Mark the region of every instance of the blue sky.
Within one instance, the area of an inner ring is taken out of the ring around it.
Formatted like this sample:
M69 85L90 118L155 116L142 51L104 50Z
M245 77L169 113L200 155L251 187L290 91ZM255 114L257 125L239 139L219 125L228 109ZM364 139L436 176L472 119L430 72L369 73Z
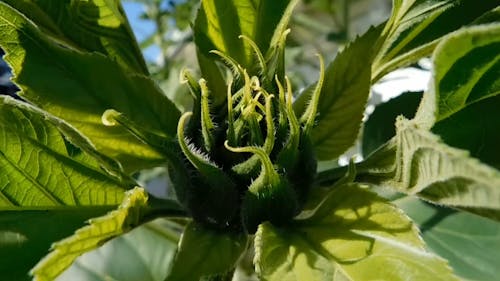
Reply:
M146 38L154 32L154 25L151 21L140 20L139 17L143 11L143 4L139 3L124 1L123 6L127 15L135 35L138 41L140 42ZM144 51L145 58L149 61L155 61L159 53L159 49L155 47L151 47Z

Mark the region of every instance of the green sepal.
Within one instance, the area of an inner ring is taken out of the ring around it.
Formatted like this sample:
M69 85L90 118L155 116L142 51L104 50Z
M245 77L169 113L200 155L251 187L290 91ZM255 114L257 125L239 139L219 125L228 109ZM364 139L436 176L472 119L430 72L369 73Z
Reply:
M180 78L179 80L181 84L187 84L188 87L190 91L190 93L194 100L200 101L201 99L201 90L200 86L188 69L182 69L180 73Z
M201 151L197 148L190 144L189 145L187 140L184 135L184 126L187 118L188 118L193 114L190 112L185 112L181 117L179 121L178 129L178 133L177 135L179 144L184 154L189 161L200 173L206 179L207 183L214 187L222 185L223 186L232 186L233 184L230 180L217 165L210 160L208 155L206 155Z
M199 83L201 91L201 128L203 139L203 144L206 151L210 153L213 149L215 145L214 135L215 125L212 120L210 112L209 90L207 86L207 82L203 79L200 79Z
M291 87L291 83L287 77L285 77L286 82L287 86L287 90L286 105L283 106L287 108L283 114L288 121L288 126L284 128L286 128L288 132L288 138L285 143L283 148L280 151L277 157L277 162L279 166L284 168L287 171L291 171L295 165L297 161L297 156L299 153L299 147L301 140L301 131L299 122L297 118L293 109L292 99L293 99ZM282 88L282 86L277 79L278 88L280 89L280 93L285 91ZM283 101L279 101L282 105L285 98L283 97Z
M283 85L278 78L277 74L275 77L275 83L277 87L278 95L278 99L276 109L275 116L278 115L277 119L276 138L276 143L275 152L281 150L289 141L285 140L294 134L290 131L293 129L289 123L289 118L293 118L287 113L287 102L292 102L293 96L289 97L285 91ZM287 87L287 92L291 92L291 88ZM292 115L296 119L295 113ZM296 123L298 124L298 120Z
M241 209L242 222L247 232L253 234L257 229L258 225L263 222L268 221L275 225L287 225L297 213L298 207L297 197L289 182L284 177L280 177L280 181L276 185L266 184L260 186L261 191L257 193L247 191L244 196Z
M226 54L220 51L216 50L211 50L210 53L218 56L220 60L227 68L231 73L233 76L235 80L237 85L240 83L243 76L243 69L237 61Z
M325 77L325 70L324 61L321 55L318 56L320 63L320 72L319 77L310 99L309 104L304 112L300 118L300 122L303 126L304 131L306 135L310 134L314 125L316 118L316 113L317 113L320 96L322 90Z
M242 204L241 211L242 221L245 228L249 233L255 233L259 224L265 221L269 221L277 225L285 224L290 221L297 212L298 203L296 195L287 179L276 171L267 153L260 147L230 147L226 141L225 145L227 149L233 152L244 153L252 153L258 157L261 163L261 171L258 177L253 180L245 194Z
M276 75L281 82L285 79L285 54L286 40L287 36L290 32L290 29L285 29L279 36L275 44L271 46L266 56L267 72L263 73L264 75L264 83L267 87L267 83L271 83Z
M267 73L267 67L265 59L262 53L257 45L252 39L247 36L243 35L240 35L239 38L248 43L252 49L253 52L256 59L258 68L256 72L260 75Z
M194 218L211 224L222 225L226 225L235 216L238 200L238 195L236 185L229 176L225 174L223 170L210 160L208 156L187 141L184 135L184 127L187 118L193 114L187 111L179 120L177 136L179 145L183 153L191 165L186 163L187 170L191 172L188 179L178 178L178 180L183 180L186 185L185 197L187 208L191 211Z
M183 69L180 74L180 84L186 84L193 99L192 111L193 113L185 129L187 135L191 137L193 142L198 146L202 146L202 136L200 136L199 132L201 129L201 125L202 121L201 112L202 104L201 106L202 94L200 85L198 82L187 69Z

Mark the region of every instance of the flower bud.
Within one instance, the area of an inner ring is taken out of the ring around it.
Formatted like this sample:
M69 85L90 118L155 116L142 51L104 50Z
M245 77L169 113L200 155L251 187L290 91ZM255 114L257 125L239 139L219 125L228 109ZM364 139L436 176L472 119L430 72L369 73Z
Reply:
M226 104L217 106L211 105L214 99L207 86L210 82L202 79L197 83L187 71L183 72L183 81L187 83L194 100L193 112L185 113L179 120L177 136L181 161L177 161L178 167L171 167L173 181L179 198L197 221L218 228L231 227L253 233L259 224L265 221L269 221L276 225L285 224L300 212L301 207L306 200L316 173L316 160L310 136L313 127L324 75L323 61L320 57L321 70L320 77L308 106L300 118L296 116L292 106L293 99L290 80L280 73L283 68L281 64L284 48L276 47L266 58L261 54L255 43L243 35L242 39L254 50L258 62L252 76L234 60L219 51L213 51L228 67L232 75L227 84L227 95ZM284 42L279 42L278 46L284 46ZM281 83L284 79L286 87Z

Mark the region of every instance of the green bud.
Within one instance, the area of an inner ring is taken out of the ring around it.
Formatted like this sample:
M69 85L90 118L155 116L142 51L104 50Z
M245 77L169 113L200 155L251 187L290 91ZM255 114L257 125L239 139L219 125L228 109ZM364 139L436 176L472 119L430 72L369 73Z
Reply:
M317 164L310 136L315 119L324 76L324 64L320 57L321 70L320 77L307 109L300 118L296 116L292 106L293 98L291 84L283 71L284 42L287 31L265 57L260 51L255 43L245 36L240 37L253 51L257 59L255 67L251 69L243 69L234 59L219 51L213 51L228 68L232 76L228 79L226 105L212 106L213 99L208 86L210 82L200 79L198 83L187 71L183 72L182 79L189 87L194 100L193 112L185 113L179 120L177 139L180 155L172 168L172 178L179 198L197 221L216 228L230 228L244 230L252 234L262 222L269 221L276 225L288 224L300 211L301 207L306 200L316 173Z
M241 153L247 152L252 153L261 161L261 171L258 177L249 186L243 200L241 213L243 225L248 232L252 233L256 231L258 225L264 221L269 221L277 225L288 222L297 213L298 207L295 191L291 187L287 179L277 173L268 155L263 148L250 146L237 148L228 146L227 141L225 144L226 148L234 152Z

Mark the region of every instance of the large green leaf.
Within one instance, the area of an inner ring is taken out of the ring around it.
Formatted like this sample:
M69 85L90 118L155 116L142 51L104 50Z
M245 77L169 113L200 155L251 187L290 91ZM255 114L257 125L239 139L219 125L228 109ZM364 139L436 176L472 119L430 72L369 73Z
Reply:
M434 252L447 259L457 274L467 280L484 281L494 281L498 280L498 261L500 258L500 223L471 214L467 213L430 205L411 197L405 197L394 202L399 206L419 225L423 237L426 243Z
M358 135L365 106L370 90L370 68L366 67L372 58L373 43L376 41L381 30L380 28L372 28L361 37L357 39L345 48L328 67L325 74L325 78L319 99L318 108L317 124L312 133L312 140L315 147L317 157L321 160L328 160L336 158L352 146ZM311 96L311 91L305 91L294 104L294 108L297 114L302 114Z
M108 240L124 233L130 230L139 224L145 210L148 197L143 188L136 188L127 192L122 204L115 210L103 216L89 220L89 225L79 229L71 236L52 245L51 252L38 263L31 271L36 281L52 281L67 268L72 264L75 259L84 253L96 248Z
M427 128L432 127L435 123L447 118L468 106L483 99L500 94L500 51L500 23L475 26L462 29L452 34L436 48L433 58L433 86L425 96L416 118L420 125Z
M100 168L96 160L88 156L65 140L57 129L52 125L46 123L45 118L39 110L8 97L0 97L0 210L13 210L18 211L44 209L56 209L68 206L112 206L117 205L121 202L124 190L129 187L117 178L113 178Z
M397 190L410 194L415 194L427 200L470 211L499 220L500 214L500 172L470 157L469 153L495 166L498 161L494 156L499 154L497 150L498 130L497 121L500 87L499 73L500 69L500 56L497 50L500 45L500 24L486 24L465 28L451 34L437 47L433 59L434 65L433 86L425 93L415 118L411 121L400 119L396 136L359 167L363 180L376 183L380 182ZM441 141L439 137L427 130L431 128L446 141L455 146L467 149L472 152L452 148Z
M240 257L247 248L247 235L243 234L234 234L230 232L222 232L207 229L193 222L188 225L182 234L177 253L166 280L168 281L199 280L203 277L210 277L222 275L232 272L236 265Z
M180 234L172 231L171 227L163 221L158 220L139 227L124 235L118 237L106 243L101 247L93 251L87 253L77 259L70 268L60 275L56 280L59 281L66 281L82 280L91 281L107 281L111 280L130 281L164 281L167 273L166 269L172 261Z
M183 212L178 205L170 201L150 200L151 204L146 206L147 196L142 189L136 188L124 198L124 191L130 186L130 181L109 175L101 167L99 161L73 145L65 139L52 123L56 118L47 114L32 106L8 97L0 97L0 216L2 223L0 227L0 244L2 267L18 263L23 266L15 266L8 276L14 276L16 281L26 279L27 269L44 255L50 243L58 240L67 235L85 220L102 214L122 202L118 210L114 211L103 217L91 220L91 225L78 230L74 236L55 244L54 250L34 271L38 276L36 280L51 280L78 256L88 250L96 247L112 237L129 230L141 222L154 217L159 213L181 215ZM72 128L66 124L65 133ZM73 138L78 134L74 133Z
M313 280L392 280L457 280L444 260L426 250L417 230L410 220L397 208L356 184L346 184L334 188L329 195L327 202L321 206L322 210L307 219L298 221L292 226L285 228L277 228L266 222L260 225L255 240L256 255L255 260L257 272L263 280Z
M429 55L443 37L445 35L459 28L464 25L469 24L484 13L494 8L499 5L498 0L486 0L482 1L460 0L394 0L392 14L385 28L377 47L379 50L372 67L372 77L374 81L378 80L384 75L397 68L414 62L420 58Z
M470 157L467 151L453 148L443 143L439 137L424 129L420 129L416 123L400 117L396 123L397 131L396 136L359 166L360 180L386 186L399 192L417 195L424 199L442 205L460 208L499 220L500 219L500 172Z
M207 56L211 50L218 50L228 55L234 59L245 68L252 69L254 58L253 52L250 46L238 37L243 34L253 40L264 54L267 52L270 46L277 43L279 38L286 28L291 15L291 11L298 1L296 0L277 0L273 1L257 0L223 0L207 1L203 0L194 25L195 43L203 55Z
M31 106L7 97L0 97L0 255L2 272L9 272L2 276L8 280L25 280L29 269L45 254L51 243L68 235L90 217L101 215L121 202L124 191L130 185L117 178L111 177L103 170L95 159L66 141L55 127L46 121L47 116Z
M149 74L142 55L121 5L119 0L97 0L85 1L63 0L58 1L44 0L3 0L33 21L56 41L60 41L67 46L75 49L101 53L111 58L127 69L142 74Z
M120 161L128 172L162 162L163 157L160 153L134 137L121 126L107 127L102 124L101 117L104 111L111 108L121 112L145 129L167 137L174 136L178 118L180 114L174 104L167 99L151 79L140 75L131 75L112 60L98 53L85 53L67 48L53 42L33 23L4 3L0 1L0 44L7 54L4 59L12 66L15 76L14 80L22 90L21 95L44 109L67 121L88 137L98 149L107 155Z
M435 124L432 131L440 136L446 144L459 148L468 150L472 156L493 167L500 170L500 149L497 148L500 141L500 132L499 128L500 112L500 94L493 97L483 99L470 105L449 117ZM500 72L497 76L500 77Z

